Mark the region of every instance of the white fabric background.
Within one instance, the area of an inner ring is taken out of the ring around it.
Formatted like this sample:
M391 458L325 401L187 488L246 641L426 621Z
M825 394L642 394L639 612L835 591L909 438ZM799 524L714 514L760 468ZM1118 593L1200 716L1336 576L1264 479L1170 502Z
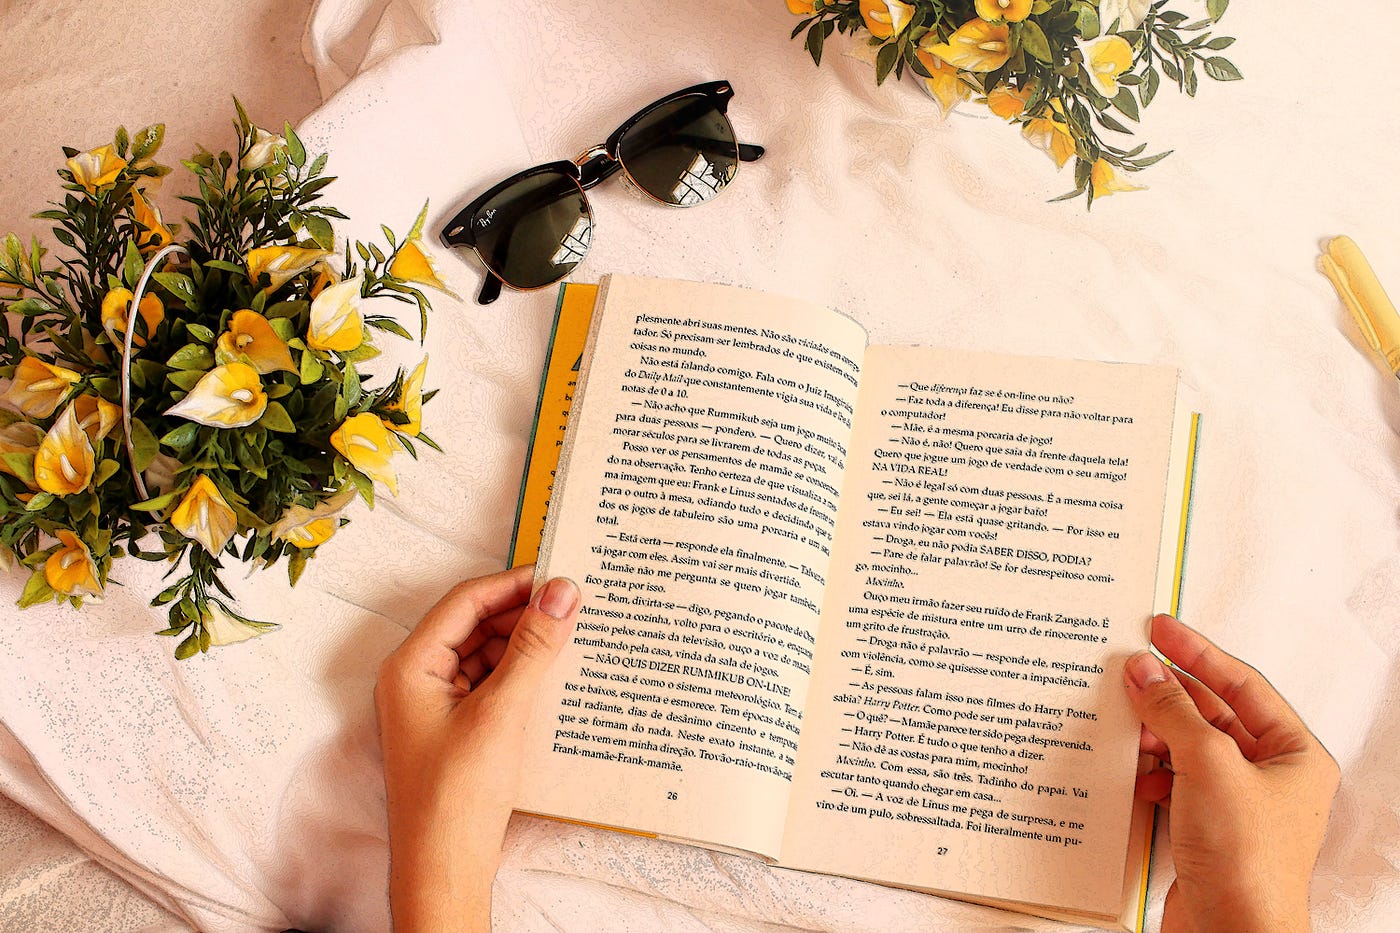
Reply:
M737 87L731 114L741 135L770 149L723 198L696 211L668 212L609 184L593 193L598 235L580 278L616 271L731 282L827 301L864 321L874 340L1177 364L1206 413L1183 616L1265 671L1341 761L1346 776L1314 890L1318 929L1389 930L1399 903L1400 826L1397 511L1400 399L1314 266L1319 238L1346 231L1367 249L1384 281L1400 292L1400 153L1384 95L1396 67L1356 30L1320 22L1315 4L1235 5L1226 21L1245 83L1205 86L1194 103L1164 93L1148 112L1147 140L1177 153L1142 177L1152 190L1082 206L1044 203L1071 183L1008 128L970 114L945 121L913 86L875 88L868 66L832 53L819 71L785 37L794 22L776 0L735 0L683 6L628 0L490 4L462 0L323 0L312 14L306 48L328 102L303 124L307 138L332 150L333 200L355 219L341 234L371 236L380 220L403 229L426 197L437 219L504 173L584 150L640 105L688 83L724 76ZM502 564L552 305L550 294L508 295L486 310L469 303L479 279L473 262L440 253L439 268L467 301L438 300L429 338L429 385L443 388L426 421L448 453L402 464L403 495L365 512L323 552L295 591L273 572L238 582L249 612L288 623L278 634L180 665L171 661L147 601L158 570L124 565L106 606L81 613L31 609L0 629L0 787L189 924L205 930L374 930L386 928L384 812L370 691L377 662L452 581ZM1017 930L1049 927L1031 919L836 879L802 875L698 850L517 817L495 892L500 929L843 930ZM1400 28L1400 12L1372 5L1364 33L1382 37ZM22 580L0 579L0 598L13 598Z

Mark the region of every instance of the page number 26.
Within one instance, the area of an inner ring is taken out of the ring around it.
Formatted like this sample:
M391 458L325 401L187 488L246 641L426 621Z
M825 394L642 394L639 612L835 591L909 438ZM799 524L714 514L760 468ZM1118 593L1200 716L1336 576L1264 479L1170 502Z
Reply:
M678 800L678 796L677 792L673 791L668 791L666 799L669 801L674 801Z

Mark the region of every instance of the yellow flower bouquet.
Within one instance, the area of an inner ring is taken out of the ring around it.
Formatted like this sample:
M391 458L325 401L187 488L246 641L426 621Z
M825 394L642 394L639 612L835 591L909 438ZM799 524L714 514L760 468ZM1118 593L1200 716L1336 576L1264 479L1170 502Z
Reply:
M373 506L377 482L397 494L394 456L434 442L422 430L426 360L375 389L359 365L377 355L376 333L412 339L407 330L375 307L387 299L416 304L422 333L431 307L420 286L443 288L420 245L426 207L402 241L383 226L386 247L355 241L338 253L331 221L345 215L319 201L328 185L325 154L311 160L290 126L280 136L254 126L237 102L238 153L200 153L184 163L199 183L186 238L166 222L153 197L168 168L155 162L164 127L117 131L114 142L86 152L65 148L62 202L43 212L65 254L56 259L35 240L28 249L10 234L0 252L0 565L29 569L20 607L56 600L78 606L102 596L116 560L125 556L169 562L177 579L152 600L169 608L166 636L178 637L177 658L261 634L273 626L240 616L218 574L226 558L270 566L285 558L291 583L346 519L341 513L358 497Z
M1233 63L1218 54L1236 40L1209 32L1225 13L1230 0L1206 0L1204 15L1194 18L1176 9L1172 0L795 0L786 0L789 11L803 17L791 36L805 35L805 47L819 66L826 40L834 33L868 36L877 82L911 73L940 104L945 114L969 99L985 105L997 116L1019 125L1026 139L1046 152L1061 169L1073 158L1075 189L1054 200L1085 197L1087 202L1116 192L1139 190L1120 174L1140 172L1170 153L1144 154L1146 146L1115 145L1105 133L1129 135L1140 114L1167 80L1194 97L1202 73L1216 81L1238 80L1243 76Z

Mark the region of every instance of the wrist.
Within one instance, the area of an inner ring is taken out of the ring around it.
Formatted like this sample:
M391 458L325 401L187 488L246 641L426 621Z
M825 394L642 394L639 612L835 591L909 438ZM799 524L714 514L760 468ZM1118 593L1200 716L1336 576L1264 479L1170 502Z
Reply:
M498 855L460 853L439 858L416 858L392 853L389 892L394 933L486 933L490 930L491 895Z

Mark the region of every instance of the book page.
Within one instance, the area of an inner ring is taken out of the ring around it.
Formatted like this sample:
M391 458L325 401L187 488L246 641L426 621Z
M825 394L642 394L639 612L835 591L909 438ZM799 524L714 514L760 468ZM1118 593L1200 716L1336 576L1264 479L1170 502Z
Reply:
M865 337L856 323L823 308L734 288L611 276L603 286L551 504L536 580L565 575L579 583L584 595L575 640L562 654L528 737L526 775L518 809L743 849L775 858L780 843L836 518Z
M806 724L781 862L785 865L972 897L1117 917L1121 907L1140 729L1122 687L1122 663L1145 646L1158 569L1176 400L1176 372L1164 368L945 352L926 348L873 347L868 350Z

